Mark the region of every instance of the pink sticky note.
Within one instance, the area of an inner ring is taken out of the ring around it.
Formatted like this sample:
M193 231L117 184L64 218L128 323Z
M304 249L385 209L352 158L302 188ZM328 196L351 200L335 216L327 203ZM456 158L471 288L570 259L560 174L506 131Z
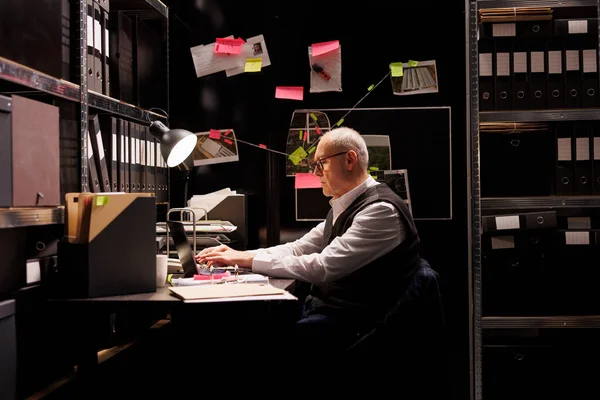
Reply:
M231 132L233 130L229 129L223 134L226 136L228 136Z
M234 144L233 143L232 141L228 139L224 139L224 142L230 145Z
M275 97L282 99L303 100L303 86L277 86L276 89Z
M308 133L308 131L304 131L303 140L305 142L307 141Z
M209 136L209 138L219 140L221 136L221 134L220 130L210 129Z
M335 40L335 41L324 42L312 44L312 56L318 56L331 51L336 50L339 46L339 40Z
M316 176L311 173L295 173L295 188L298 189L321 188L322 187L320 177Z
M267 146L263 144L259 144L259 147L265 149L267 148Z
M315 124L315 129L318 134L321 135L322 133L322 132L318 126L316 125Z
M242 45L246 42L240 38L235 39L229 38L217 38L214 49L214 53L219 54L240 54L242 50Z

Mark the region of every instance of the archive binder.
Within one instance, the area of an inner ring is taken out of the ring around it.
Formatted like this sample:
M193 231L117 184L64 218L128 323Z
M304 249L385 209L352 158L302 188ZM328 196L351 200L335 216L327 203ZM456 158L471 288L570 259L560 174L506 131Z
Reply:
M102 45L102 41L103 31L101 25L101 12L98 4L95 0L93 4L94 12L94 58L93 56L94 62L95 88L96 93L102 93L103 87L102 77L103 73L102 54L103 50Z
M495 42L495 95L495 110L508 110L512 109L511 68L512 39L496 39Z
M563 41L553 38L547 42L547 102L548 108L564 108L565 104L564 86L563 49Z
M574 182L574 194L579 195L590 195L593 191L592 185L593 175L590 146L590 126L584 123L574 123L573 128L573 138L575 142Z
M483 232L503 233L503 231L523 230L544 229L555 228L557 225L557 215L555 211L546 211L542 212L535 212L518 214L485 216L482 217Z
M570 129L570 125L566 124L558 124L556 128L556 195L571 195L574 191L573 176L574 178L572 150L572 135Z
M156 291L156 203L154 197L144 194L107 193L99 195L88 195L88 225L87 240L80 242L71 242L63 239L58 244L58 266L56 274L51 278L50 286L54 296L82 298L152 292ZM80 196L78 208L84 204Z
M90 127L92 128L90 132L90 138L93 150L94 158L96 165L96 170L98 175L99 187L101 192L108 192L112 191L108 169L105 148L98 115L94 115L89 122Z
M480 111L490 111L494 110L494 84L493 51L493 42L488 39L483 39L478 43L479 48L479 107Z
M513 109L518 110L525 110L529 108L529 82L528 59L528 47L526 43L516 40L514 43L512 79L512 97Z
M545 43L540 40L533 40L530 44L529 60L530 64L529 103L531 109L545 109L547 105L546 101L547 97L546 82L546 58Z

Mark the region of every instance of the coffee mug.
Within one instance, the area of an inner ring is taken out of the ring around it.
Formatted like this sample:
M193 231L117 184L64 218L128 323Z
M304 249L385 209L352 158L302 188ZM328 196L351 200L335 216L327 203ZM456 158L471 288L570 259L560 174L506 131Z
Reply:
M158 288L166 286L167 275L168 271L168 256L165 254L156 255L156 279Z

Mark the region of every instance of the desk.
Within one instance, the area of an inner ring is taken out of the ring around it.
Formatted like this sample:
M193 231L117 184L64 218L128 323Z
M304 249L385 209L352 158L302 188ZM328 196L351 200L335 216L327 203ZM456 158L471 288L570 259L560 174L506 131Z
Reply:
M127 315L142 316L150 315L152 320L168 320L169 331L167 342L173 341L177 346L196 342L200 344L201 332L208 332L207 339L223 337L246 337L267 332L278 321L295 319L299 301L280 300L248 301L201 303L188 303L170 294L169 287L162 287L155 292L91 298L57 298L48 300L48 305L71 319L72 330L69 336L73 338L74 357L78 366L78 372L83 376L90 376L97 368L99 363L98 350L106 347L105 340L98 332L106 334L108 321L116 313L123 313ZM296 288L297 281L290 279L281 279L269 278L270 284L278 288L293 292ZM165 343L169 348L172 343ZM173 353L171 348L167 353ZM232 336L219 336L224 334Z

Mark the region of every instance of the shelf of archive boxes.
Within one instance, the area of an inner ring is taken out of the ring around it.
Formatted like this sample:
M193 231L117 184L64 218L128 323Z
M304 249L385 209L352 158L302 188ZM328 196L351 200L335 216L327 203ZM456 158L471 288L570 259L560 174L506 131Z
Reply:
M479 112L479 122L555 122L568 121L591 120L600 120L600 108L582 108L578 109L552 109L530 110L494 111Z
M481 198L481 209L486 211L495 210L519 210L542 209L582 208L596 208L600 207L600 195L592 196L546 196L524 197L487 197Z
M514 0L478 0L477 5L478 9L503 8L526 7L551 7L553 8L564 7L597 6L597 0L542 0L536 1Z

